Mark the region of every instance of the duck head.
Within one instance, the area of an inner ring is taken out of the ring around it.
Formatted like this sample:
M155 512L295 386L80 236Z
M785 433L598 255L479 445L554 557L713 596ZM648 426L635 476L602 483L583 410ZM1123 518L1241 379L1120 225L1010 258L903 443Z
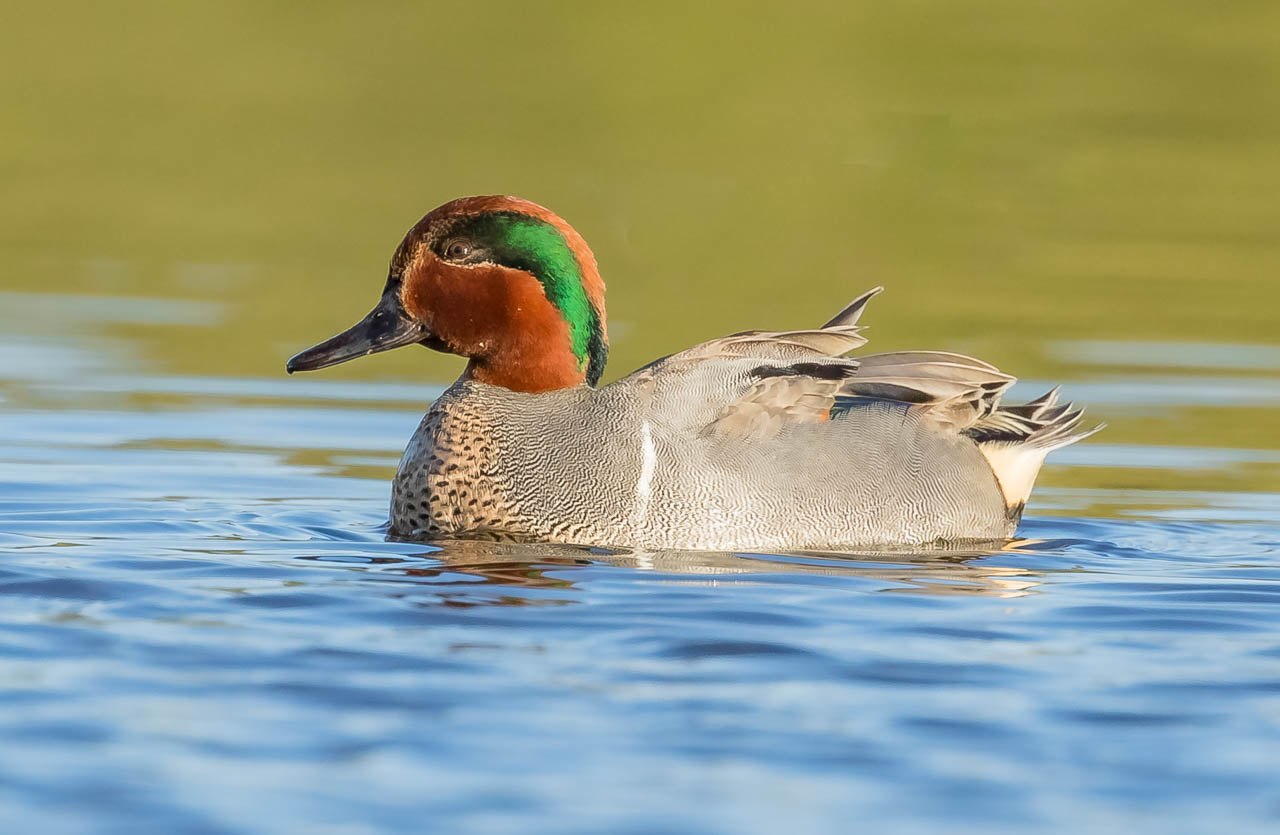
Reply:
M458 198L430 212L410 229L394 253L382 297L371 313L351 328L289 359L287 372L315 370L404 345L418 344L469 358L465 377L523 392L539 392L598 382L608 356L603 285L594 256L584 240L567 222L540 205L507 195Z

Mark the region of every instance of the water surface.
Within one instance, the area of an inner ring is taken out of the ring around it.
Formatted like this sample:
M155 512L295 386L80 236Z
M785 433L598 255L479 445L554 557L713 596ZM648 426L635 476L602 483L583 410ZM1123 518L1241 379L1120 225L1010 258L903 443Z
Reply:
M7 406L0 416L0 741L0 820L8 831L365 832L430 822L441 831L706 832L838 831L851 818L899 831L986 830L1266 831L1280 822L1280 503L1274 480L1279 451L1110 443L1104 436L1061 455L1016 542L1002 552L838 555L640 553L467 542L431 546L384 541L388 474L432 391L429 386L182 377L103 369L102 353L64 332L55 352L24 342L2 369ZM1159 374L1100 372L1073 385L1110 416L1198 407ZM1263 400L1214 408L1274 415L1274 391ZM1267 376L1250 388L1263 397L1278 381Z

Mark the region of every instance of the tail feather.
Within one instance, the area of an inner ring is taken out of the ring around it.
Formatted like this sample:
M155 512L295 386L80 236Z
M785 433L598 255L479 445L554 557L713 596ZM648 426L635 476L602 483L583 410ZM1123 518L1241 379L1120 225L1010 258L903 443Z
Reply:
M1056 387L1039 398L1018 406L1000 406L990 415L977 422L965 432L976 441L997 479L1007 504L1011 508L1020 508L1027 500L1046 456L1051 452L1087 438L1104 428L1105 423L1080 431L1084 410L1071 403L1058 404L1058 391Z

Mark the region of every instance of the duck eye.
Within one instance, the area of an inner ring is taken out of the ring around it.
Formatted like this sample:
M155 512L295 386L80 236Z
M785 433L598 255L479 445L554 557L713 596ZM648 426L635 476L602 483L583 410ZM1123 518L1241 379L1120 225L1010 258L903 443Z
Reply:
M444 249L444 254L447 259L456 261L463 260L471 254L472 250L472 246L465 241L459 240L455 240L447 243Z

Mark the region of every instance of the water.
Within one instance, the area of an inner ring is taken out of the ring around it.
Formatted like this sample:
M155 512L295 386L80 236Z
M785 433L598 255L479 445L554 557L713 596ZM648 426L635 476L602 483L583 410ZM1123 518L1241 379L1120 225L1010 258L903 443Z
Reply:
M1003 552L857 555L649 554L479 543L432 546L384 541L387 477L432 388L403 385L173 377L104 370L102 358L65 333L57 352L26 343L6 353L0 456L0 826L5 831L357 832L391 830L569 832L839 832L850 819L890 831L1270 831L1280 820L1280 502L1275 491L1045 487L1017 542ZM1276 465L1280 452L1111 444L1103 437L1060 456L1056 476L1100 471L1139 481L1182 477L1208 485ZM1147 372L1077 383L1100 410L1189 408L1182 387Z
M1280 74L1276 4L1172 9L1165 3L801 3L780 14L712 3L605 12L557 5L273 7L233 0L203 9L20 4L0 41L0 393L0 833L670 833L1003 832L1268 833L1280 831L1280 254L1275 233L1280 111L1265 100ZM1058 381L1107 431L1050 459L1016 542L1001 551L870 554L654 554L495 544L386 542L383 531L392 470L423 409L460 368L457 360L410 349L287 380L283 359L362 316L375 300L400 232L438 202L482 192L518 192L564 213L593 244L610 285L611 377L692 342L740 329L820 323L865 287L887 285L866 316L872 348L968 351L1022 377L1014 396L1034 396Z

